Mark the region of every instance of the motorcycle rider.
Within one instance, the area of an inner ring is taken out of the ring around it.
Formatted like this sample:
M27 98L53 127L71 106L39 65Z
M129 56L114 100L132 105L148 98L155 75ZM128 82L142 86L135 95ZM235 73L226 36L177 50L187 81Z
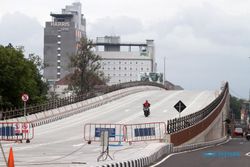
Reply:
M143 102L143 109L145 117L148 117L150 115L150 111L149 106L150 108L150 103L146 100L144 104Z
M149 108L150 106L150 104L147 99L144 104L143 103L144 108Z

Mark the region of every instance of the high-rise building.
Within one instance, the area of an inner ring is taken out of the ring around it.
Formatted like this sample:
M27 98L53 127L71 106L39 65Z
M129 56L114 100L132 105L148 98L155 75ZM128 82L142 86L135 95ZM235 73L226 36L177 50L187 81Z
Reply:
M106 36L104 37L97 37L95 43L96 48L95 54L102 56L101 65L101 69L104 73L104 74L109 80L108 84L111 85L126 82L136 81L140 80L140 76L143 74L153 73L156 72L156 67L154 51L154 40L146 40L146 42L137 43L129 42L125 43L120 41L120 36Z
M70 60L70 56L76 53L77 49L77 42L79 42L81 37L86 36L86 22L81 11L81 4L82 3L78 2L71 5L67 5L62 11L61 14L57 14L51 13L52 21L46 22L46 26L44 29L44 62L45 66L44 73L44 78L47 79L50 84L52 84L69 74L71 72L71 68L69 68Z

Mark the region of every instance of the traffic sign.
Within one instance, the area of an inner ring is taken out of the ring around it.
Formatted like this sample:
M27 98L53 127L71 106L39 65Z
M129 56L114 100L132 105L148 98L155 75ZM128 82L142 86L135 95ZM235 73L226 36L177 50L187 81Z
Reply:
M174 106L175 109L180 113L187 107L185 105L180 99Z
M22 100L22 101L26 102L27 100L28 102L29 98L28 94L24 94L26 93L22 94L22 98L21 96Z

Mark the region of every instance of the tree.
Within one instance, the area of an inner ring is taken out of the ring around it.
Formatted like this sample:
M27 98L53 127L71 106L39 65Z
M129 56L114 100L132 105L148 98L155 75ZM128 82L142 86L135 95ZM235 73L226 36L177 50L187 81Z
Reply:
M10 44L5 47L0 45L0 108L20 107L22 106L21 95L24 93L28 93L30 98L28 102L30 104L34 104L42 102L46 99L47 88L48 90L47 84L42 81L41 75L36 65L32 59L25 59L23 53L21 49L16 49Z
M80 42L78 44L78 48L76 54L71 57L71 62L70 67L74 68L73 69L73 73L71 76L70 88L73 89L76 94L85 93L93 89L95 85L100 85L105 84L106 78L105 80L104 73L99 70L101 67L100 62L101 58L100 56L93 53L93 42L84 37L85 38L81 38Z
M231 110L233 113L236 119L240 119L241 118L241 114L240 112L243 102L243 100L241 99L236 98L238 97L230 96L230 106Z

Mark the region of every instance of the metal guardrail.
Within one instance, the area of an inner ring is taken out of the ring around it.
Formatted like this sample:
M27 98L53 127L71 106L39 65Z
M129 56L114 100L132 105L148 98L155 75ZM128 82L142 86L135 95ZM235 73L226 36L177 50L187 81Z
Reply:
M103 87L95 91L91 91L87 93L80 95L74 95L67 97L55 100L53 100L46 102L46 103L33 106L28 106L26 107L26 111L27 115L29 115L53 109L61 107L75 103L89 99L95 97L108 93L121 89L138 86L154 86L159 87L164 89L168 89L161 84L152 82L148 82L136 81L137 82L133 82L123 83L115 85ZM24 110L23 108L19 108L17 109L12 109L1 111L0 112L0 120L4 120L24 116Z
M183 117L172 119L167 121L167 133L170 134L179 131L183 129L191 126L197 123L202 120L206 117L219 105L222 100L224 96L228 91L228 83L226 83L224 87L224 88L219 96L211 103L203 109L199 111L189 115Z

